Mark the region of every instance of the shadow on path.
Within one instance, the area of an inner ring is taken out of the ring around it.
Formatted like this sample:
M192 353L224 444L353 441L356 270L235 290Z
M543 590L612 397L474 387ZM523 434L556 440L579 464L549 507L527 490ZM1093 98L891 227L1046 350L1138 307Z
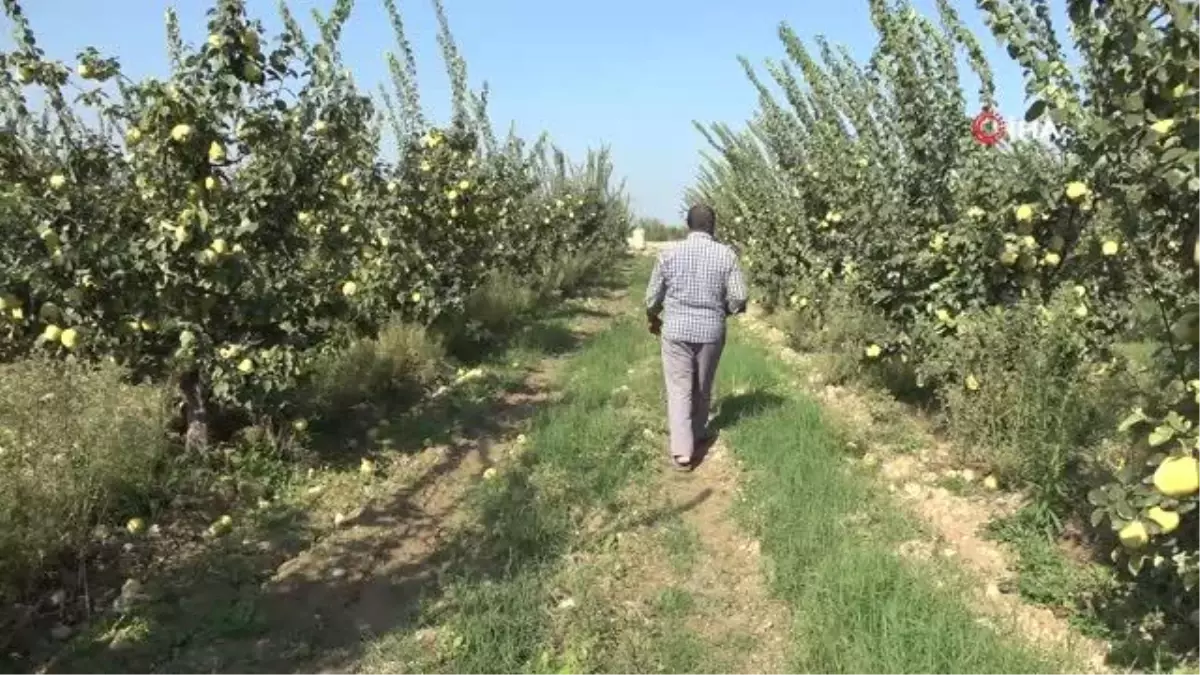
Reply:
M447 579L470 577L485 583L502 581L552 562L570 544L570 529L530 528L528 519L542 495L529 480L531 456L515 457L478 511L463 508L471 487L494 462L498 439L510 439L538 413L571 403L553 398L542 367L516 382L484 379L400 414L388 409L350 441L388 450L386 457L398 470L372 484L378 497L345 507L348 517L338 526L313 520L317 512L301 498L243 516L232 534L213 540L195 542L143 573L121 609L97 621L56 655L19 669L46 672L334 672L354 668L374 639L383 634L416 630L422 607L445 596ZM649 525L695 507L710 496L704 492L691 501L612 525L613 532ZM578 346L587 336L574 330L569 341L561 334L529 345L548 357ZM590 310L584 319L594 332L605 315ZM353 474L330 474L329 480L354 480ZM464 520L469 513L477 514L477 524Z
M697 445L693 457L693 470L698 470L704 463L720 438L722 431L734 426L743 419L754 416L768 409L782 405L787 400L774 393L763 391L755 391L750 393L736 394L724 398L719 402L717 415L709 422L709 437Z
M736 394L725 397L720 402L717 414L709 425L716 433L736 425L740 421L745 418L755 416L769 409L778 407L787 402L785 398L772 392L759 390L740 394Z

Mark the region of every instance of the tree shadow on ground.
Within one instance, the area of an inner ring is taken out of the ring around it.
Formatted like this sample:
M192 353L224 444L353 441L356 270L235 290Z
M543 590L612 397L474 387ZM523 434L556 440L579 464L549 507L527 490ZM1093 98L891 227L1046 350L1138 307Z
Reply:
M12 666L14 671L69 672L316 672L353 667L376 636L415 629L423 607L443 597L449 578L473 577L492 584L550 563L565 551L573 536L571 527L530 527L534 506L542 496L530 480L533 457L516 458L479 512L482 526L461 530L463 488L478 479L493 463L494 439L510 437L538 413L568 403L551 399L528 379L506 380L483 377L399 414L381 414L380 423L345 441L344 455L358 457L352 450L385 451L394 461L423 461L405 470L408 479L334 528L301 500L278 503L255 514L240 515L232 533L209 540L195 537L178 552L137 573L142 584L120 597L121 609L101 614L65 647L39 651ZM613 531L642 527L697 505L707 494L691 502L613 525ZM437 450L416 455L416 450L432 446Z
M518 349L541 358L562 356L580 348L586 334L570 325L579 320L599 320L611 318L611 314L572 301L553 308L553 312L526 323L509 334L477 347L477 351L467 355L463 365L484 366L485 374L458 385L446 377L422 394L419 385L401 382L388 384L388 389L335 410L327 410L312 426L312 451L321 462L331 466L346 467L358 462L366 448L405 453L417 452L432 443L443 443L464 426L478 425L491 414L492 400L497 392L507 396L527 394L523 371L500 372L487 368L510 350ZM442 386L449 395L435 395ZM455 420L449 427L442 424L447 419Z
M1182 666L1195 663L1200 654L1200 638L1198 634L1197 598L1194 591L1188 591L1165 570L1150 569L1150 563L1134 580L1120 567L1114 571L1117 579L1100 587L1085 590L1075 599L1083 616L1092 622L1098 622L1110 646L1107 663L1124 672L1173 672ZM1103 568L1114 567L1109 552L1119 545L1111 530L1092 531L1084 550L1090 553L1090 562ZM1179 528L1181 550L1196 550L1197 522L1187 514Z
M157 574L130 611L97 624L87 638L76 642L76 648L42 665L42 672L333 672L353 667L377 636L415 630L423 608L442 599L448 589L447 580L468 578L485 586L533 573L561 558L576 536L565 520L562 527L532 526L535 506L544 497L529 479L537 459L525 454L507 469L479 512L479 526L461 530L454 525L464 510L462 490L445 489L437 484L456 473L458 481L475 481L492 463L491 435L508 430L541 410L571 404L566 400L497 406L493 423L448 445L412 481L343 524L343 535L324 538L303 510L291 506ZM710 496L706 492L683 504L618 520L590 539L600 539L651 525L696 507ZM466 461L472 463L468 477L458 471Z
M693 469L698 469L703 465L723 431L737 425L741 420L758 415L767 410L784 404L786 399L772 392L759 390L725 397L719 402L717 414L709 423L709 438L697 445L692 462Z
M581 282L568 292L546 295L524 316L513 316L503 325L490 329L479 327L465 330L452 321L445 328L450 332L442 336L450 355L464 364L475 365L484 362L497 354L518 346L539 350L549 355L559 355L575 349L579 343L578 331L570 329L567 324L581 320L609 319L610 315L603 310L590 307L585 303L588 298L610 298L625 291L627 262L618 262L617 266L621 273L609 276L593 276Z
M1069 458L1064 490L1048 499L1028 499L1011 514L995 517L980 531L984 538L1004 545L1015 556L1012 589L1025 602L1053 611L1058 617L1068 619L1083 637L1104 642L1105 664L1114 672L1177 672L1181 666L1194 665L1198 655L1197 596L1181 587L1168 556L1160 569L1150 560L1136 576L1129 573L1127 555L1113 556L1114 551L1123 550L1116 532L1105 521L1092 524L1093 507L1087 494L1097 485L1104 485L1113 478L1103 465ZM1184 515L1177 531L1180 550L1196 550L1199 529L1193 513Z
M1089 490L1112 479L1102 466L1072 461L1065 490L1051 512L1060 518L1051 522L1032 502L1008 518L997 519L988 530L997 541L1018 541L1017 589L1031 602L1068 613L1084 634L1108 642L1107 664L1119 672L1174 672L1187 665L1194 665L1200 654L1200 638L1198 634L1197 595L1184 589L1171 568L1169 556L1161 569L1148 562L1138 575L1130 576L1123 555L1114 561L1111 553L1122 546L1107 522L1091 525L1092 507L1088 499ZM1177 531L1179 550L1195 550L1200 533L1195 512L1184 515ZM1002 534L1011 526L1018 534L1010 538Z
M1109 639L1111 647L1107 662L1125 672L1177 672L1181 666L1194 665L1198 655L1196 618L1180 612L1176 599L1180 589L1171 587L1167 584L1150 584L1140 583L1132 588L1114 590L1086 599L1092 606L1092 611L1113 637Z
M741 394L736 394L725 397L719 402L717 414L710 422L710 428L717 432L733 427L743 419L755 416L770 409L783 405L787 399L770 391L757 390Z
M608 318L610 314L602 310L595 309L576 304L559 306L546 313L545 318L551 320L570 320L576 318L587 318L604 319Z

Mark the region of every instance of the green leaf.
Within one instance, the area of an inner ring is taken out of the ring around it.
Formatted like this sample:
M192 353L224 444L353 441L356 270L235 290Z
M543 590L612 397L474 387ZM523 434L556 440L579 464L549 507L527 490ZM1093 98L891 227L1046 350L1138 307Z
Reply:
M1164 420L1165 424L1175 431L1181 433L1189 431L1192 427L1191 421L1185 418L1176 411L1169 412Z
M1163 152L1160 159L1163 163L1170 164L1178 162L1187 158L1189 151L1187 148L1179 147L1173 147Z
M1168 185L1172 189L1179 189L1187 178L1187 174L1180 170L1176 169L1171 169L1164 174L1164 178Z
M1161 425L1149 434L1147 441L1151 447L1158 447L1168 442L1174 438L1176 433L1170 426L1165 425Z
M1122 499L1115 504L1115 511L1119 517L1126 521L1131 521L1135 519L1137 515L1136 511L1132 507L1128 502Z
M1142 408L1137 408L1121 422L1118 428L1118 431L1123 433L1128 431L1137 424L1147 421L1147 418Z
M1024 117L1026 122L1033 122L1039 119L1045 113L1047 106L1046 101L1039 99L1033 102L1027 110Z
M1165 4L1170 11L1175 29L1181 31L1194 30L1194 23L1196 19L1195 8L1187 4L1171 0ZM1197 64L1195 59L1190 59L1190 70L1194 72Z

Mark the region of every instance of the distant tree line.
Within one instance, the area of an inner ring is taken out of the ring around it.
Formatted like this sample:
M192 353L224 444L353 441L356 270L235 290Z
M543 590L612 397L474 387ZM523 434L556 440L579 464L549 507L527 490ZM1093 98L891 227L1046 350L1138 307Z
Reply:
M659 219L650 217L642 217L634 221L634 228L644 228L645 241L668 241L681 239L686 236L686 228L680 224L668 224Z

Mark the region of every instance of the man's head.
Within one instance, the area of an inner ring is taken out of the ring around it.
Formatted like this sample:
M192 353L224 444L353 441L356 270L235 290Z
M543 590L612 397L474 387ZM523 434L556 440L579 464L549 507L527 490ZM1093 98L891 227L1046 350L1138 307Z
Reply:
M715 230L716 219L716 215L714 211L710 206L703 204L697 204L689 208L686 217L686 221L689 231L713 234Z

